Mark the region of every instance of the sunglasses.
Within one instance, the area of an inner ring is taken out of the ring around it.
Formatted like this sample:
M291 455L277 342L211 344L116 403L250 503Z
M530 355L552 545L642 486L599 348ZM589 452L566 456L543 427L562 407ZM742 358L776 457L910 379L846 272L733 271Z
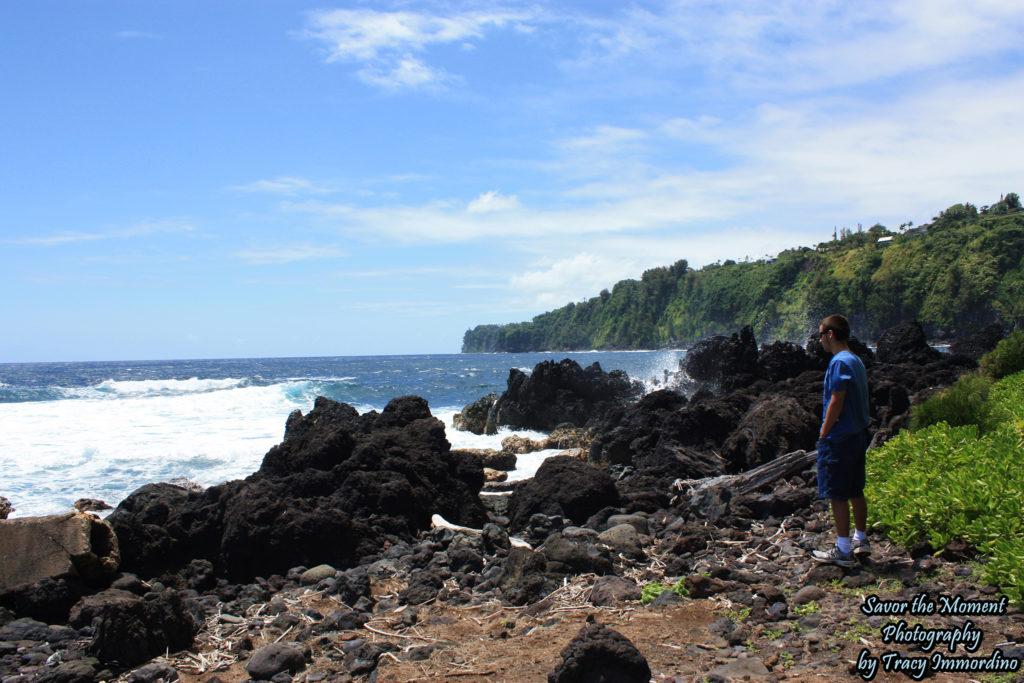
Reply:
M819 339L825 336L831 331L832 331L831 328L827 328L826 330L820 331L818 335Z

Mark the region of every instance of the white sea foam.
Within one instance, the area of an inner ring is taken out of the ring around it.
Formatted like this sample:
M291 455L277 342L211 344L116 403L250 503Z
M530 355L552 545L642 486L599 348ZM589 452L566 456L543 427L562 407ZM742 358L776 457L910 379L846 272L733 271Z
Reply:
M250 386L251 380L247 378L243 379L230 378L218 379L199 379L195 377L188 379L134 380L107 380L90 387L66 389L64 393L69 397L78 398L104 398L108 399L137 398L156 396L174 396L214 392L241 388Z
M228 381L213 381L201 390L202 383L171 381L172 394L159 395L161 382L119 382L120 398L98 395L80 399L0 404L0 420L5 426L0 438L0 492L15 504L14 517L50 514L65 511L79 497L99 498L115 505L145 483L183 478L208 486L248 476L259 468L264 454L282 439L287 416L296 408L308 413L322 383L308 380L264 386L231 386ZM449 407L438 412L453 448L501 448L501 440L513 434L541 440L543 433L502 428L497 435L478 435L453 429L452 420L457 410ZM520 456L519 467L509 475L515 480L532 476L542 459L556 451ZM374 406L352 404L362 414ZM198 390L181 393L189 385Z
M452 409L443 409L433 414L445 424L447 438L453 449L486 449L501 450L501 441L509 436L517 435L537 441L542 441L548 437L546 433L529 430L512 430L506 427L501 427L495 435L478 435L471 432L456 430L453 425L453 417L460 411ZM538 451L533 453L518 455L516 468L508 473L508 481L514 481L533 477L541 463L547 458L563 451L555 449Z
M516 468L508 473L507 481L518 481L530 478L534 476L542 463L548 458L563 452L562 450L556 449L548 449L525 454L521 454L517 456Z
M14 402L0 402L0 494L10 499L15 507L14 517L64 512L78 497L95 497L114 505L143 484L185 477L206 486L246 476L257 470L267 450L282 440L286 419L295 408L307 413L321 394L349 403L361 413L382 408L392 393L417 393L451 381L407 383L408 367L378 368L363 366L360 370L316 368L313 373L267 384L254 369L245 375L220 379L110 379L85 387L60 389L58 381L41 389L17 390ZM447 437L454 448L500 449L502 439L515 433L539 441L543 433L502 429L497 435L477 435L453 429L451 420L464 404L491 391L493 386L474 379L463 381L455 406L450 386L442 386L446 402L431 404L435 414L445 423ZM660 378L664 369L676 370L680 352L664 352L628 366L637 379ZM544 451L519 457L519 467L509 475L514 480L532 476L543 460L559 451ZM500 372L487 368L491 383L502 381L508 367L502 355ZM459 367L463 374L484 373L478 360L471 368ZM23 385L6 377L5 389ZM458 378L460 371L452 371L449 378ZM20 394L33 395L27 401Z
M258 468L267 449L281 441L287 415L294 409L310 410L312 398L302 387L289 384L229 387L228 380L192 382L187 379L171 385L175 393L160 395L150 388L129 388L116 399L94 396L84 399L0 404L0 421L5 425L0 440L0 471L4 472L1 492L16 506L15 516L50 514L65 510L79 497L96 497L115 505L132 491L146 483L184 477L206 486L249 475ZM183 386L200 387L205 382L209 388L220 383L223 388L181 393ZM121 382L117 385L145 385L151 382ZM139 400L139 391L147 391L145 399Z

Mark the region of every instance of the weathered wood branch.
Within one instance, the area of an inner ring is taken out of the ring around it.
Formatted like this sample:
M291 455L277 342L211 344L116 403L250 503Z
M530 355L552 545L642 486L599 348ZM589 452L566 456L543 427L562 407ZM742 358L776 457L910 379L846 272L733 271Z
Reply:
M817 456L817 451L806 452L801 449L778 457L753 469L734 475L723 475L698 479L676 479L670 488L673 493L697 492L717 488L730 488L734 493L746 494L788 475L802 470L815 461Z

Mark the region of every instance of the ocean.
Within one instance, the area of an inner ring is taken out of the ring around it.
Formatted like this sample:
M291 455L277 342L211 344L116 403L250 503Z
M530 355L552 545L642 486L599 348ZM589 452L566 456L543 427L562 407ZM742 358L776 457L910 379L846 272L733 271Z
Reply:
M282 439L286 418L295 409L309 412L317 395L353 405L360 413L381 409L394 397L411 394L426 398L434 415L445 423L452 448L500 448L501 439L514 433L537 438L537 433L504 430L489 437L454 430L451 419L465 405L493 391L504 391L510 367L529 372L539 361L572 358L585 367L597 361L604 370L622 369L652 389L665 370L675 371L683 351L638 352L410 355L398 356L0 364L0 493L15 506L11 518L65 512L79 498L97 498L115 506L134 490L147 483L185 478L205 487L249 475L259 468L264 454ZM522 457L510 479L529 477L551 451Z

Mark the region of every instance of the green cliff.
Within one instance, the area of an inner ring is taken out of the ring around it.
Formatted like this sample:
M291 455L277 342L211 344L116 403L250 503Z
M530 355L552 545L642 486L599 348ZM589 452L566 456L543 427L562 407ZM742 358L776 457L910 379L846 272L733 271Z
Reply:
M932 336L973 331L995 320L1019 327L1024 323L1024 217L1018 196L1012 192L996 204L980 209L971 204L957 204L942 212L930 224L895 233L878 224L865 231L846 231L834 241L782 251L775 259L739 263L729 260L694 270L684 261L644 272L640 280L623 280L590 299L535 316L531 322L478 326L465 333L462 352L519 352L544 350L635 349L681 345L712 334L729 333L750 324L759 339L804 339L822 317L835 311L847 314L860 338L873 338L882 330L908 320L918 320Z

